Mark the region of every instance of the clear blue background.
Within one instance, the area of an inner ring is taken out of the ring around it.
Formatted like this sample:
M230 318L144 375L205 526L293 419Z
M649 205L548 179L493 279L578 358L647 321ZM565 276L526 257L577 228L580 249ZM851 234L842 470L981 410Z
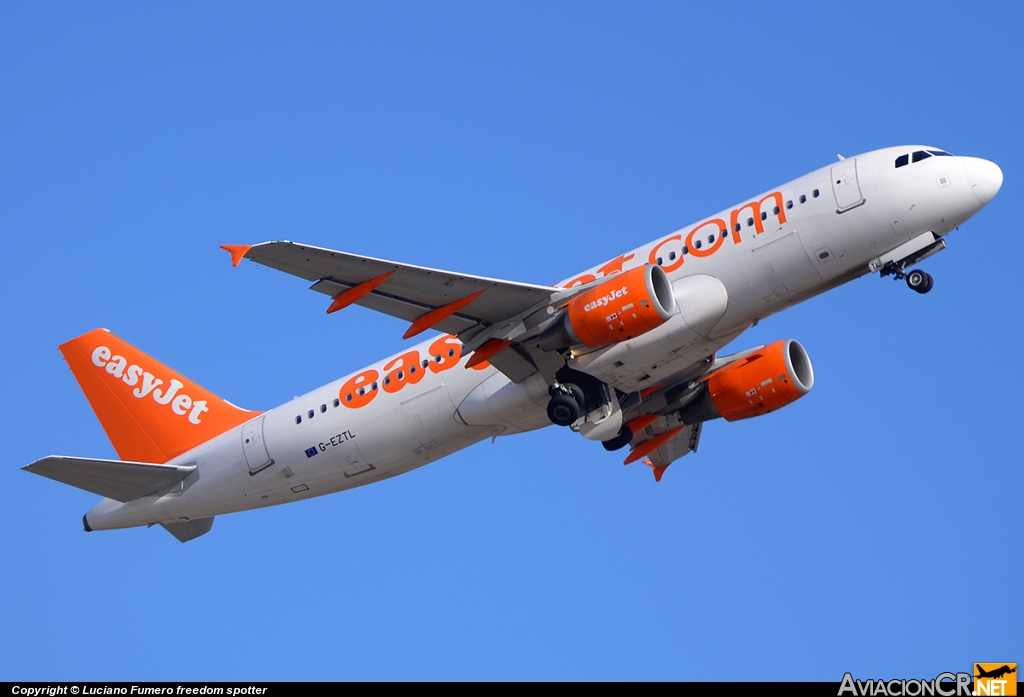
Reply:
M980 661L1024 661L1021 592L1021 223L1023 7L1018 3L355 3L0 3L1 422L4 432L0 680L565 679L818 679L932 676ZM495 277L549 284L834 160L881 147L919 142L996 161L1006 173L1002 192L925 264L937 285L924 297L895 282L868 276L771 318L736 341L736 350L790 336L804 342L815 364L816 388L806 399L763 419L707 425L699 453L676 463L656 485L648 469L556 428L482 444L394 480L312 501L218 518L211 534L183 546L160 528L82 534L81 517L97 497L18 469L46 454L116 456L57 350L58 343L102 325L238 405L264 410L400 349L405 323L358 308L325 317L326 300L297 279L247 263L233 270L219 244L285 239Z

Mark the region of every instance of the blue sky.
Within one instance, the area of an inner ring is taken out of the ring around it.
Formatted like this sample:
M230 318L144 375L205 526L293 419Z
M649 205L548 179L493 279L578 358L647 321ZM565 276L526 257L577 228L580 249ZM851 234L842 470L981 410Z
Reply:
M3 422L7 441L0 481L8 502L0 537L6 570L0 581L0 680L673 679L811 679L927 677L982 661L1022 661L1021 548L1021 361L1019 176L1023 10L1018 3L715 4L653 3L37 3L0 4L0 192ZM249 264L233 270L219 244L285 239L499 278L549 284L845 155L911 142L995 160L1006 174L1001 193L950 239L948 250L924 263L937 284L925 297L889 280L865 277L769 319L736 340L735 350L791 336L806 345L817 373L814 392L781 412L745 422L707 424L698 454L675 463L657 485L648 470L555 427L479 445L391 481L298 504L218 518L211 534L183 546L159 528L83 534L80 519L97 497L19 470L44 455L116 456L56 349L59 343L101 325L236 404L264 410L400 349L405 323L358 308L325 317L324 300L296 279Z

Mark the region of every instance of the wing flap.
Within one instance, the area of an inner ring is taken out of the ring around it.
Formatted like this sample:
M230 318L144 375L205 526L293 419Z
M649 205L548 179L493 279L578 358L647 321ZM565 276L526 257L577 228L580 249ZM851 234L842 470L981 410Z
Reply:
M648 458L655 467L666 467L673 462L691 452L696 452L700 438L702 422L684 427L677 435L649 454Z
M197 469L196 464L182 465L169 465L60 456L48 456L22 468L26 471L64 483L123 503L148 495L164 491L183 481L186 477Z

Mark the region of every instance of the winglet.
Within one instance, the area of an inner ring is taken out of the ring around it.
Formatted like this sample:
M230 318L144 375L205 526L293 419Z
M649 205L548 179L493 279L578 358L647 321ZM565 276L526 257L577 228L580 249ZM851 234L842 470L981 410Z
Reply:
M486 289L472 294L466 297L430 311L421 316L414 321L402 337L408 339L425 331L467 306L483 294Z
M493 338L488 340L478 348L474 352L467 362L465 368L472 368L488 360L512 344L512 340L501 340Z
M327 314L330 314L357 302L371 292L390 278L396 272L392 271L371 279L352 287L335 297L333 301L327 310Z
M671 463L661 466L655 466L649 459L645 459L643 463L650 467L653 471L656 482L660 482L664 473L667 468Z
M241 261L252 247L248 245L221 245L220 248L226 250L231 254L233 267L237 267Z

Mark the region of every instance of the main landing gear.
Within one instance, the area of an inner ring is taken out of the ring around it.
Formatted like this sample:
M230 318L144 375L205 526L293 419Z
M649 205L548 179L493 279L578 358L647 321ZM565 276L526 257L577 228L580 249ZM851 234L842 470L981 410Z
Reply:
M578 420L582 412L585 402L584 391L575 385L567 383L555 383L548 388L551 399L547 407L547 414L552 423L561 426L569 426Z
M881 271L881 276L893 275L895 280L905 279L908 287L918 293L923 294L929 292L934 285L934 281L931 275L921 270L917 269L907 272L904 267L899 265L894 262L889 262Z
M621 449L630 443L634 435L631 429L624 424L617 436L609 440L602 442L603 447L609 451L613 451Z

